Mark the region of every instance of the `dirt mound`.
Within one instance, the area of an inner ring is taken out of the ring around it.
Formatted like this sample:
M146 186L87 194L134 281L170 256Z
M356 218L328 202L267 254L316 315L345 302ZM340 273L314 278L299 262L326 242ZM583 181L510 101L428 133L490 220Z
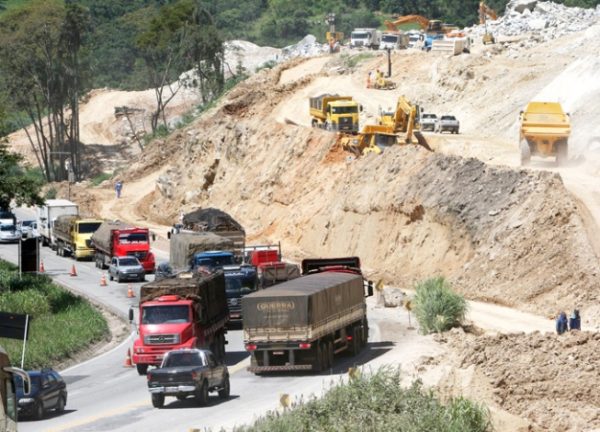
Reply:
M190 213L184 215L183 220L184 229L190 229L196 231L233 231L231 230L243 231L243 227L234 219L229 215L221 210L213 208L206 208L202 209L198 209Z
M473 337L458 331L454 331L442 338L454 352L456 366L462 369L475 368L493 390L492 401L510 413L528 419L534 427L529 430L552 431L573 431L596 430L600 427L600 393L598 389L600 382L600 358L598 354L600 347L600 333L570 332L559 337L551 333L543 334L539 333Z

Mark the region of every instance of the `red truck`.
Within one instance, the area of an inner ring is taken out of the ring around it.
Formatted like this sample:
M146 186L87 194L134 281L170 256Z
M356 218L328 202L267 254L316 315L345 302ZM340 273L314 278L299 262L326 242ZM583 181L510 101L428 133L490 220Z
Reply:
M225 359L226 327L229 319L224 272L219 270L212 274L182 273L175 277L152 282L142 286L140 294L138 337L134 343L132 359L140 375L145 375L149 366L159 366L165 353L172 350L188 348L208 348L220 362ZM133 309L129 310L129 319L133 322Z
M95 261L96 267L103 269L107 268L111 261L112 257L135 256L140 262L147 273L154 273L155 269L155 258L150 249L150 243L149 239L150 235L148 228L144 228L134 227L128 224L116 221L117 222L103 222L91 237L91 242L95 250Z

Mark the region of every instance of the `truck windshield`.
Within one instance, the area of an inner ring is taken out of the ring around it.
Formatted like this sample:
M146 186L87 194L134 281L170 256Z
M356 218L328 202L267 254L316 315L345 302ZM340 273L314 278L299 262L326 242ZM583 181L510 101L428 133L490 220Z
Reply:
M88 222L84 223L79 223L78 226L78 232L81 234L88 234L93 233L98 229L101 224L100 222Z
M226 292L227 298L239 298L256 290L251 286L247 285L242 282L241 278L237 277L226 277L225 282Z
M142 308L142 324L155 324L184 323L189 322L189 316L188 307L183 305L179 306L166 305L164 306L147 306Z
M196 352L171 352L167 357L162 367L194 366L204 366L207 364L203 356Z
M344 106L340 107L332 106L331 109L331 113L334 114L350 114L357 113L358 111L358 107L356 106Z
M16 226L11 224L10 225L6 224L8 225L0 225L0 231L14 231L16 230Z
M354 32L352 33L351 34L351 39L366 39L369 37L369 33L363 32Z
M222 256L200 257L196 257L195 264L196 267L204 266L213 269L222 267L226 265L234 265L233 256L228 255L226 256Z
M385 42L392 43L396 43L398 40L398 36L396 35L383 35L382 37L382 41Z
M148 237L146 233L130 233L126 234L120 234L119 237L119 242L122 244L130 244L134 243L137 244L144 243L148 243Z

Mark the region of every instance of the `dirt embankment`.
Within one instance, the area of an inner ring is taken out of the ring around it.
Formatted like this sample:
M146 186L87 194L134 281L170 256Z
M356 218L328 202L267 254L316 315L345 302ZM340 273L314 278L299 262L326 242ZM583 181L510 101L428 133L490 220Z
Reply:
M442 380L441 389L443 393L456 395L455 378L462 371L470 370L471 381L465 384L474 389L471 396L477 398L485 398L490 403L529 421L532 426L526 430L541 431L591 431L600 429L600 392L598 392L600 363L600 333L570 332L558 337L553 334L542 334L538 333L475 337L456 330L437 339L451 349L451 362L456 368Z

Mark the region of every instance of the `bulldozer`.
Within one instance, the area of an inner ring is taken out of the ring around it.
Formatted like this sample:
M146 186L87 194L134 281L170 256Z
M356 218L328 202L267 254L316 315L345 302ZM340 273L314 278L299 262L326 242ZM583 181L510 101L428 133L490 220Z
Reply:
M349 151L358 155L365 155L369 153L381 154L387 148L397 144L418 144L430 151L433 151L429 145L424 135L420 132L419 117L420 110L418 105L413 104L403 96L399 96L395 111L382 112L377 120L378 125L366 125L357 135L339 134L338 141L344 149Z

